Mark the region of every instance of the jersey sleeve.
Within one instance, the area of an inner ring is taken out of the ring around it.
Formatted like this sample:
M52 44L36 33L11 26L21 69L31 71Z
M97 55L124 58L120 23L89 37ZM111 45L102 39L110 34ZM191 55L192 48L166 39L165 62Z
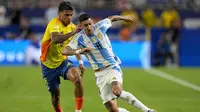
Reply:
M96 23L95 27L100 29L102 32L107 33L105 32L109 29L108 28L112 26L110 19L106 18L107 19L102 20L97 23Z
M80 35L76 34L69 43L68 46L69 46L73 49L75 49L79 48L78 44L79 46L78 41L79 36Z
M51 26L49 26L50 28L49 29L50 33L55 32L59 32L60 31L60 27L59 24L53 23L48 24Z

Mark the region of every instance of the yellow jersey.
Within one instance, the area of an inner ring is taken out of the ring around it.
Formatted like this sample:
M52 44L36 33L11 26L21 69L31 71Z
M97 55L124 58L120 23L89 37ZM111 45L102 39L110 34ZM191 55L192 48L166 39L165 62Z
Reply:
M149 9L148 9L143 12L142 13L142 17L144 21L144 23L146 27L150 27L155 26L156 18L155 14L154 14L153 10Z
M171 10L173 11L164 11L161 15L161 19L163 20L163 24L165 28L170 28L172 24L172 22L178 20L180 18L178 14L175 10Z
M67 57L62 55L62 51L64 48L69 42L73 37L71 37L63 42L64 43L58 43L56 44L52 42L51 38L51 34L52 32L56 32L60 33L65 34L72 32L76 27L73 23L68 24L70 25L64 26L58 17L56 17L51 20L47 26L47 27L42 39L42 46L40 59L42 63L43 64L49 68L56 68L61 65L61 64L66 58Z

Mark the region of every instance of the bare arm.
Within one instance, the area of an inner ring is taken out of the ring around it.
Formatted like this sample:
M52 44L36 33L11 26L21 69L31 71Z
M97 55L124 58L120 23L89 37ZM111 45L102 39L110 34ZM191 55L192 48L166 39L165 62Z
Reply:
M69 56L76 55L76 51L75 53L76 50L73 50L71 47L67 46L66 46L62 52L63 55L68 55Z
M51 33L51 38L53 42L57 44L57 43L61 43L68 39L69 38L74 35L78 32L80 31L81 27L80 23L78 26L77 24L77 26L72 32L65 34L60 34L59 32L55 32Z
M62 52L63 55L71 56L74 55L79 55L84 53L87 52L91 51L91 49L89 48L77 49L73 49L69 46L66 46Z
M113 16L108 17L111 21L112 22L122 20L129 22L136 22L136 20L134 16L134 15L121 16L115 15Z
M86 69L85 68L80 54L76 54L78 55L75 55L79 63L79 68L81 72L80 76L83 77L83 75Z
M62 43L63 42L72 36L76 33L76 30L73 31L69 33L64 35L65 34L61 34L57 32L55 32L51 33L51 38L52 42L57 43L55 44L60 43Z
M75 55L77 59L78 60L82 60L81 56L82 55L78 54L76 55ZM79 64L80 64L80 63L79 62Z

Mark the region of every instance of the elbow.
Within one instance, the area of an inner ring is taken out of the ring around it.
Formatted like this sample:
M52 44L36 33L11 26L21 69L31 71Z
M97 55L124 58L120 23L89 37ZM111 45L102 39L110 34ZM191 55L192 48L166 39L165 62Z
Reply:
M70 54L66 51L62 51L62 55L69 56L71 56L71 54Z
M69 55L67 50L65 49L61 52L62 54L63 55L69 56L67 55Z
M107 18L109 18L111 22L113 22L115 18L113 17L115 16L110 16Z
M107 17L109 18L111 22L114 22L118 20L118 16L111 16Z
M57 44L60 43L58 39L56 37L52 37L51 39L53 43Z
M71 56L74 54L70 54L70 51L69 53L66 49L62 51L62 55Z
M60 52L63 54L61 55L66 55L68 54L64 51Z

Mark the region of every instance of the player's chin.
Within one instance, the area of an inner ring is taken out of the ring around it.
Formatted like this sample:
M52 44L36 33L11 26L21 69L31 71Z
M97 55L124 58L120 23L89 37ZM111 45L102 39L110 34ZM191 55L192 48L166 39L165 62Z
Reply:
M65 24L68 24L66 25L70 24L70 21L65 21Z
M93 34L93 30L90 30L89 28L88 32L89 34Z

